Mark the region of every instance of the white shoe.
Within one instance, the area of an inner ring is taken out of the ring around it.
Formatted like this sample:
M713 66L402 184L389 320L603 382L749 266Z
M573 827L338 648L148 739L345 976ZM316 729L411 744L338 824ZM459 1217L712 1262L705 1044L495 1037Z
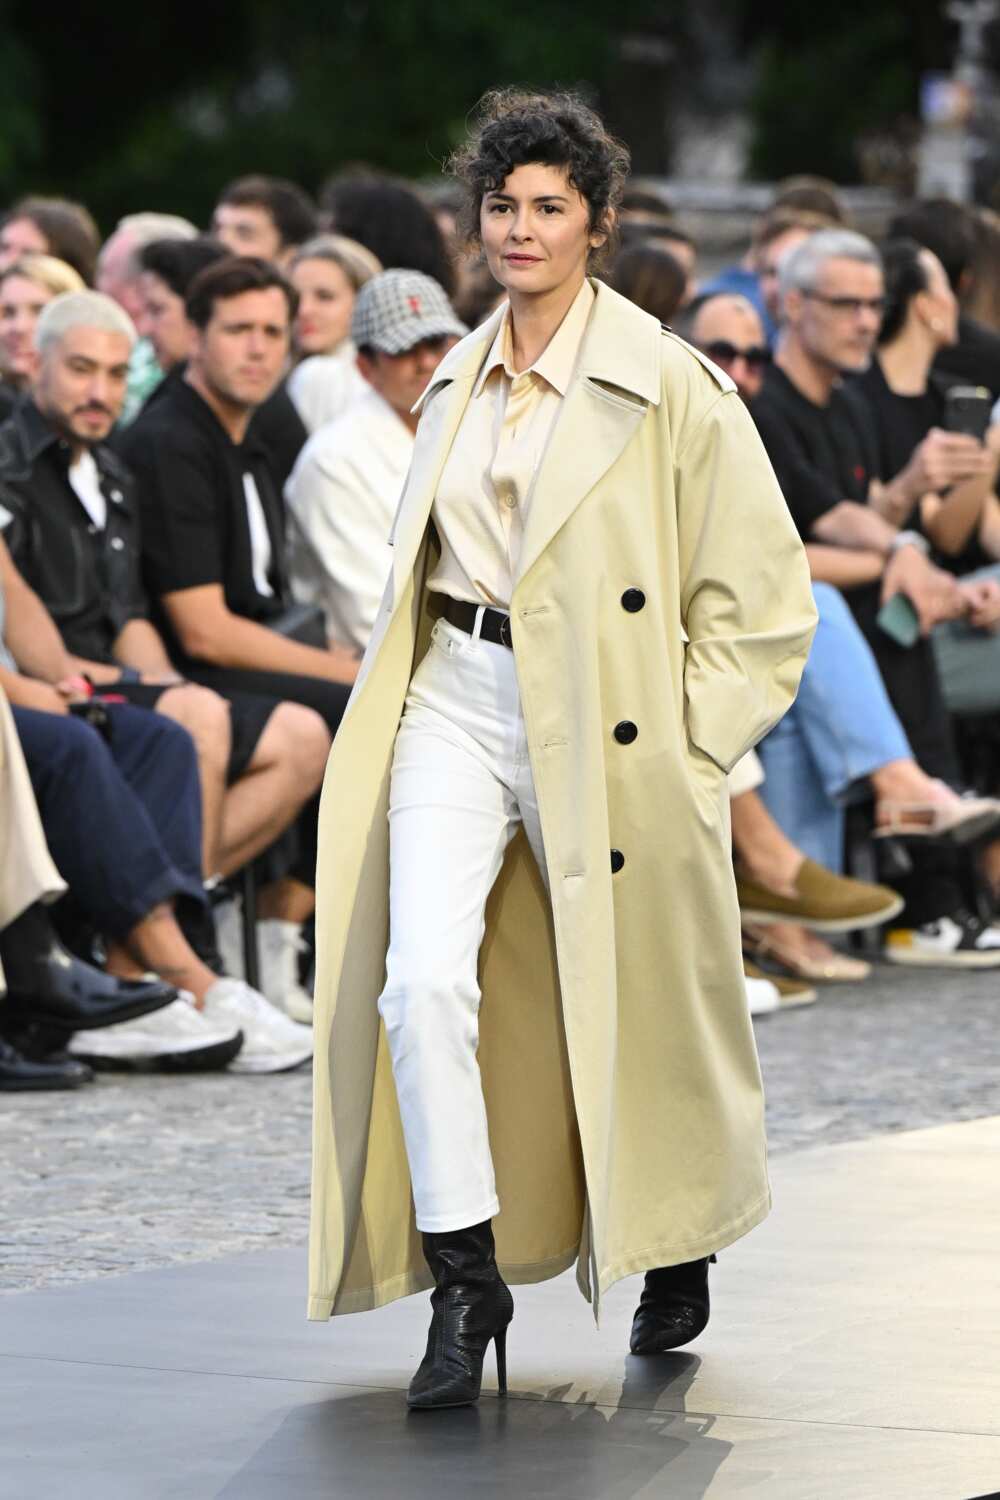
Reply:
M160 1010L136 1020L120 1023L94 1031L77 1031L70 1040L68 1050L75 1056L112 1067L159 1067L175 1070L193 1070L223 1068L238 1055L244 1037L239 1025L223 1017L206 1018L183 993L181 997Z
M260 968L260 989L296 1021L309 1026L313 1023L313 1000L298 978L298 959L303 943L300 924L278 919L259 919L256 928ZM242 904L238 896L222 904L216 912L217 943L226 976L245 979L243 943Z
M915 928L890 930L885 938L884 957L890 962L903 965L966 968L990 968L1000 966L1000 927L985 924L973 915L961 911Z
M260 961L260 981L262 991L284 1010L295 1021L308 1025L313 1023L313 999L298 981L298 959L303 947L301 926L294 922L278 919L264 919L257 922L257 933Z
M204 997L204 1014L212 1021L239 1027L244 1037L244 1044L230 1071L244 1073L270 1073L290 1070L299 1066L313 1055L313 1037L310 1029L293 1021L280 1009L242 980L223 976L211 985Z
M745 976L744 980L749 1008L751 1015L770 1013L780 1008L781 998L778 989L768 980Z

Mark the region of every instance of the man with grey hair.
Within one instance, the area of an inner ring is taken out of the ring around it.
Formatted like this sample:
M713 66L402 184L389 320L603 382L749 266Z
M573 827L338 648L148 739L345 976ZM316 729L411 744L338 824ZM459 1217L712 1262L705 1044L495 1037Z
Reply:
M141 280L143 272L140 253L149 245L160 240L190 240L199 233L194 225L180 216L156 212L140 212L123 217L102 247L97 260L96 288L118 302L135 322L139 322L143 308ZM164 373L157 362L152 345L145 337L136 340L131 356L126 393L122 411L122 421L126 424L133 420L145 402L160 383Z
M831 228L808 237L780 263L782 321L775 358L750 409L808 552L813 578L841 589L874 655L891 701L920 768L939 782L942 796L952 797L962 778L929 635L938 622L963 616L969 605L954 577L933 565L926 542L918 533L893 526L871 502L880 496L877 438L865 400L843 377L867 369L881 325L885 297L881 260L872 242L851 231ZM964 912L954 865L943 859L935 865L921 862L917 878L905 883L909 928L905 942L891 943L887 954L920 951L923 962L992 963L1000 934ZM903 471L881 488L881 499L905 499L904 513L933 486L928 478L929 440L924 439ZM912 636L881 611L899 597L897 610L915 623ZM955 942L948 948L940 941L940 919L947 915Z

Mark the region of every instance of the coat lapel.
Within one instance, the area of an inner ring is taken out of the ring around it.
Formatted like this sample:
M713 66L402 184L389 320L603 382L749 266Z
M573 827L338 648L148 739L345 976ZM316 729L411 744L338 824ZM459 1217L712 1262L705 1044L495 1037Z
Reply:
M620 455L644 419L649 406L660 401L660 326L651 317L601 283L595 284L595 305L583 339L576 373L562 405L533 486L515 587L519 586L559 530Z
M410 574L427 525L440 477L480 368L494 338L502 316L502 308L496 311L485 324L454 347L442 361L414 409L421 414L411 465L390 537L393 548L392 578L394 599L398 600Z

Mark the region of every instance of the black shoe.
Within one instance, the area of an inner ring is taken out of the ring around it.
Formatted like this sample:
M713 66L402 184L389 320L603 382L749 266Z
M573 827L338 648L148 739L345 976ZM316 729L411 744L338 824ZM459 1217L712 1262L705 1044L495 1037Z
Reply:
M3 931L0 947L9 990L3 1005L3 1029L11 1034L36 1022L62 1030L65 1035L75 1030L91 1030L139 1018L166 1006L177 998L177 989L162 981L129 981L116 978L72 955L59 940L43 908L36 904Z
M0 1036L0 1092L74 1089L94 1079L93 1071L84 1064L70 1058L58 1057L39 1062L26 1059Z
M408 1406L413 1410L473 1404L480 1396L484 1357L490 1342L495 1340L500 1396L506 1396L506 1332L513 1315L513 1299L496 1266L492 1227L489 1220L471 1227L445 1233L425 1233L422 1238L425 1257L436 1282L431 1298L433 1312L425 1356L409 1387Z
M708 1266L717 1259L713 1255L706 1259L648 1271L639 1305L633 1320L630 1342L630 1353L638 1355L659 1354L685 1345L701 1333L709 1322Z

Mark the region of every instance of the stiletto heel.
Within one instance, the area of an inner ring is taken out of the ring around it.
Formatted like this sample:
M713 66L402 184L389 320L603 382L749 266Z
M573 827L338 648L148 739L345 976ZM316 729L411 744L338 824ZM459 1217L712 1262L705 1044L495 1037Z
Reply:
M498 1387L498 1395L505 1398L507 1394L506 1347L506 1328L495 1335L495 1347L497 1367Z
M425 1356L410 1385L407 1402L411 1410L459 1406L474 1403L480 1396L484 1360L491 1341L495 1342L500 1396L507 1394L505 1333L513 1315L513 1299L497 1268L491 1222L486 1222L455 1231L423 1233L423 1248L435 1285L431 1295L432 1317Z

